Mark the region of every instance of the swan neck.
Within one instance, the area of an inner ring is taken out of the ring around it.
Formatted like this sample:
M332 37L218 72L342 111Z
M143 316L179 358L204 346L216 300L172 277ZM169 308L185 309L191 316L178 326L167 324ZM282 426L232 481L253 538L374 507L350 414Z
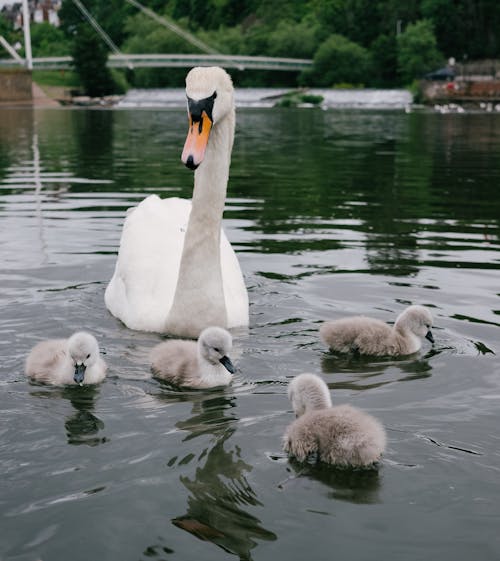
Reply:
M196 338L205 327L213 325L227 327L227 317L222 279L220 251L222 218L226 195L231 153L234 136L234 109L225 119L214 125L211 132L204 160L195 172L192 205L184 242L178 279L173 304L167 319L166 331L173 334Z

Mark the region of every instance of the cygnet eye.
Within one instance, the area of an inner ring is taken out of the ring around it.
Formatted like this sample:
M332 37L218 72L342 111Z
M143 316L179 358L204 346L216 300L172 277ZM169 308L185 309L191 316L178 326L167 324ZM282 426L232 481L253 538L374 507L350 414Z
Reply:
M214 346L214 351L218 353L220 352L220 349L215 347Z
M89 359L91 355L90 353L89 353L86 358L87 359Z

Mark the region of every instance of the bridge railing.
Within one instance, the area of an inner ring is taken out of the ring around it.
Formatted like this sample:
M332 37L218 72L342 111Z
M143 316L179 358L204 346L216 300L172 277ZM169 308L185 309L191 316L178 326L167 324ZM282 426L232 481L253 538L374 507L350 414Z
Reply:
M257 56L210 55L190 54L127 54L119 55L113 54L108 57L108 66L113 68L136 67L181 67L204 66L220 66L228 68L237 68L241 70L250 69L264 69L283 71L299 71L312 67L312 60L304 59ZM58 69L71 69L72 61L72 56L62 56L60 57L43 57L33 58L33 68L49 70ZM0 66L9 67L19 66L18 62L12 59L0 59Z

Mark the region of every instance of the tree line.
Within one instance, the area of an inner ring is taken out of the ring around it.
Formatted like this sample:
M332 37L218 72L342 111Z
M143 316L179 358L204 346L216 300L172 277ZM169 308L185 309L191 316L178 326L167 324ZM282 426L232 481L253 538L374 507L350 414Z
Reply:
M312 69L302 72L232 71L234 81L241 86L281 85L330 87L340 85L383 87L407 86L427 72L444 65L450 56L458 62L487 58L500 58L500 2L496 0L346 0L185 0L142 0L143 4L161 15L165 15L221 53L302 58L313 59ZM62 24L60 29L52 28L46 24L33 25L33 52L39 56L72 53L82 82L93 93L115 90L117 80L124 89L128 85L139 87L181 86L185 73L185 69L139 69L111 74L104 68L108 47L91 27L71 0L64 0L59 14ZM199 49L139 11L125 0L83 0L86 7L124 53L197 53Z

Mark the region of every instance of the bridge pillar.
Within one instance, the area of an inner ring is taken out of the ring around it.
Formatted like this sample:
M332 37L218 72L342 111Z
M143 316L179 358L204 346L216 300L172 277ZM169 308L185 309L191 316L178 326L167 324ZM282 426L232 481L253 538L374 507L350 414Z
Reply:
M32 80L31 71L24 69L10 69L0 69L0 103L32 103Z

